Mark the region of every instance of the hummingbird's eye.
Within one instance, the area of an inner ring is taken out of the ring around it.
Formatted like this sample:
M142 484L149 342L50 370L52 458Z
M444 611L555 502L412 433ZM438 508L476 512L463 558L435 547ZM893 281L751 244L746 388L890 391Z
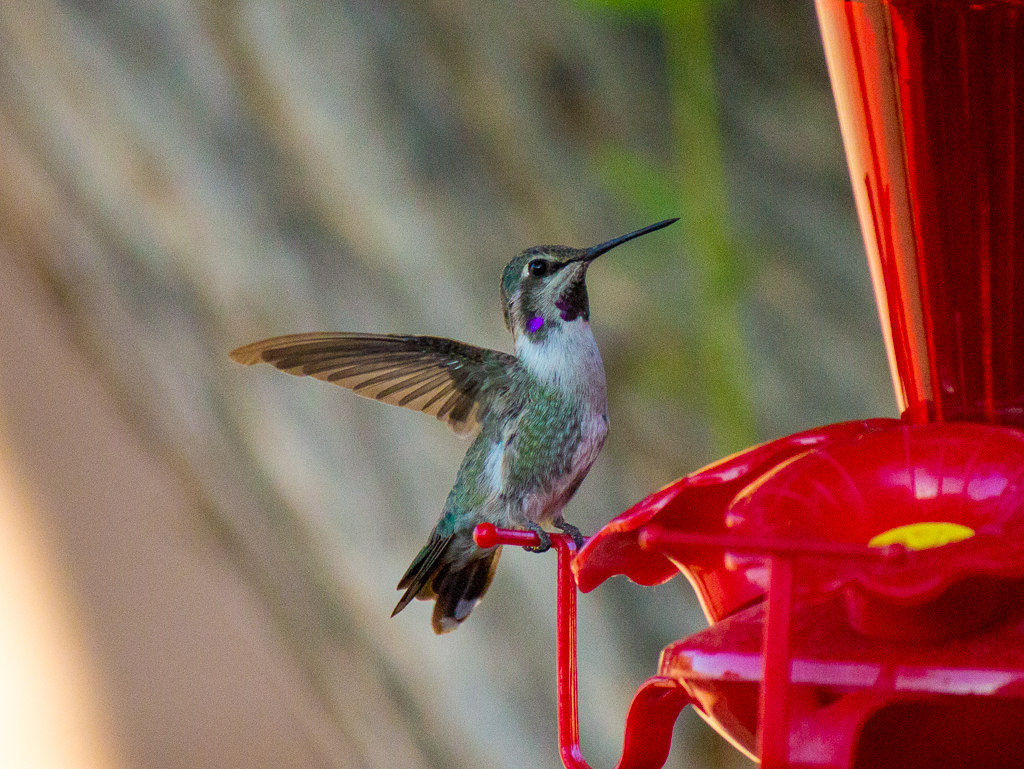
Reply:
M530 275L536 277L541 277L547 274L549 265L547 261L542 259L534 259L528 265L528 270Z

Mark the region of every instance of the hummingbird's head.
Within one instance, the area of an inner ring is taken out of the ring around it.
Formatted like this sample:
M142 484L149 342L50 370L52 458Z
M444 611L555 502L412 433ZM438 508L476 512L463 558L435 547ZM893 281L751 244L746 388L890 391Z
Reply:
M585 280L587 268L599 256L627 241L669 225L678 219L668 219L590 248L580 249L563 246L536 246L525 250L507 264L502 275L501 296L505 324L516 339L523 335L538 342L544 340L559 325L580 320L589 321L589 302Z
M502 302L505 324L514 336L528 334L538 339L545 338L554 325L579 319L589 320L589 305L585 277L590 260L586 258L586 251L565 246L536 246L522 252L507 264L503 273L501 287Z

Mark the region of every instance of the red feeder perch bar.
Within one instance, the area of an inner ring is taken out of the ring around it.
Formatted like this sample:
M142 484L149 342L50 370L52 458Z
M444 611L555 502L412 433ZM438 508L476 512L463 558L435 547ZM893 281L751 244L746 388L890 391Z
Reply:
M687 703L740 750L769 768L1003 767L1024 765L1024 192L1024 4L1018 0L816 0L859 215L902 417L827 425L750 449L672 483L608 523L575 557L568 538L553 535L559 558L558 610L559 732L563 762L572 769L583 769L577 721L575 635L576 580L585 593L616 573L651 586L682 572L697 592L711 627L664 649L657 674L640 687L627 718L621 769L657 769L667 757L673 721ZM535 544L535 534L478 528L480 544Z

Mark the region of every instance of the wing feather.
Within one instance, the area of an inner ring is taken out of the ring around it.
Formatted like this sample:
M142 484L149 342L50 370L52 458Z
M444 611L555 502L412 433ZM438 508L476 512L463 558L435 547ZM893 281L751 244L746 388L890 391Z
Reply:
M410 388L425 382L428 388L432 388L437 380L447 376L443 373L438 373L434 366L429 366L424 369L415 369L400 372L400 379L396 382L394 372L389 371L365 381L363 385L387 384L387 386L377 394L376 398L384 398L396 393L406 391Z
M477 427L490 407L493 394L507 387L510 370L519 365L515 356L438 337L363 334L338 332L298 334L276 337L238 348L230 354L234 361L247 365L266 362L289 374L314 377L352 390L362 396L426 413L446 423L457 433L466 433Z
M434 392L439 385L445 381L446 375L429 372L415 377L411 377L387 388L380 394L384 397L389 397L393 395L401 395L396 405L405 407L413 401L428 393ZM410 392L407 390L417 385L422 385Z

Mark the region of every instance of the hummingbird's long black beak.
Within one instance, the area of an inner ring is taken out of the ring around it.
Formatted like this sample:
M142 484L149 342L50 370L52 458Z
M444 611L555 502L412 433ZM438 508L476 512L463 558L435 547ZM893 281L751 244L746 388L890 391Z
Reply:
M578 261L589 262L610 250L626 242L641 236L668 226L679 220L678 217L661 221L625 235L620 236L588 249L579 257Z

